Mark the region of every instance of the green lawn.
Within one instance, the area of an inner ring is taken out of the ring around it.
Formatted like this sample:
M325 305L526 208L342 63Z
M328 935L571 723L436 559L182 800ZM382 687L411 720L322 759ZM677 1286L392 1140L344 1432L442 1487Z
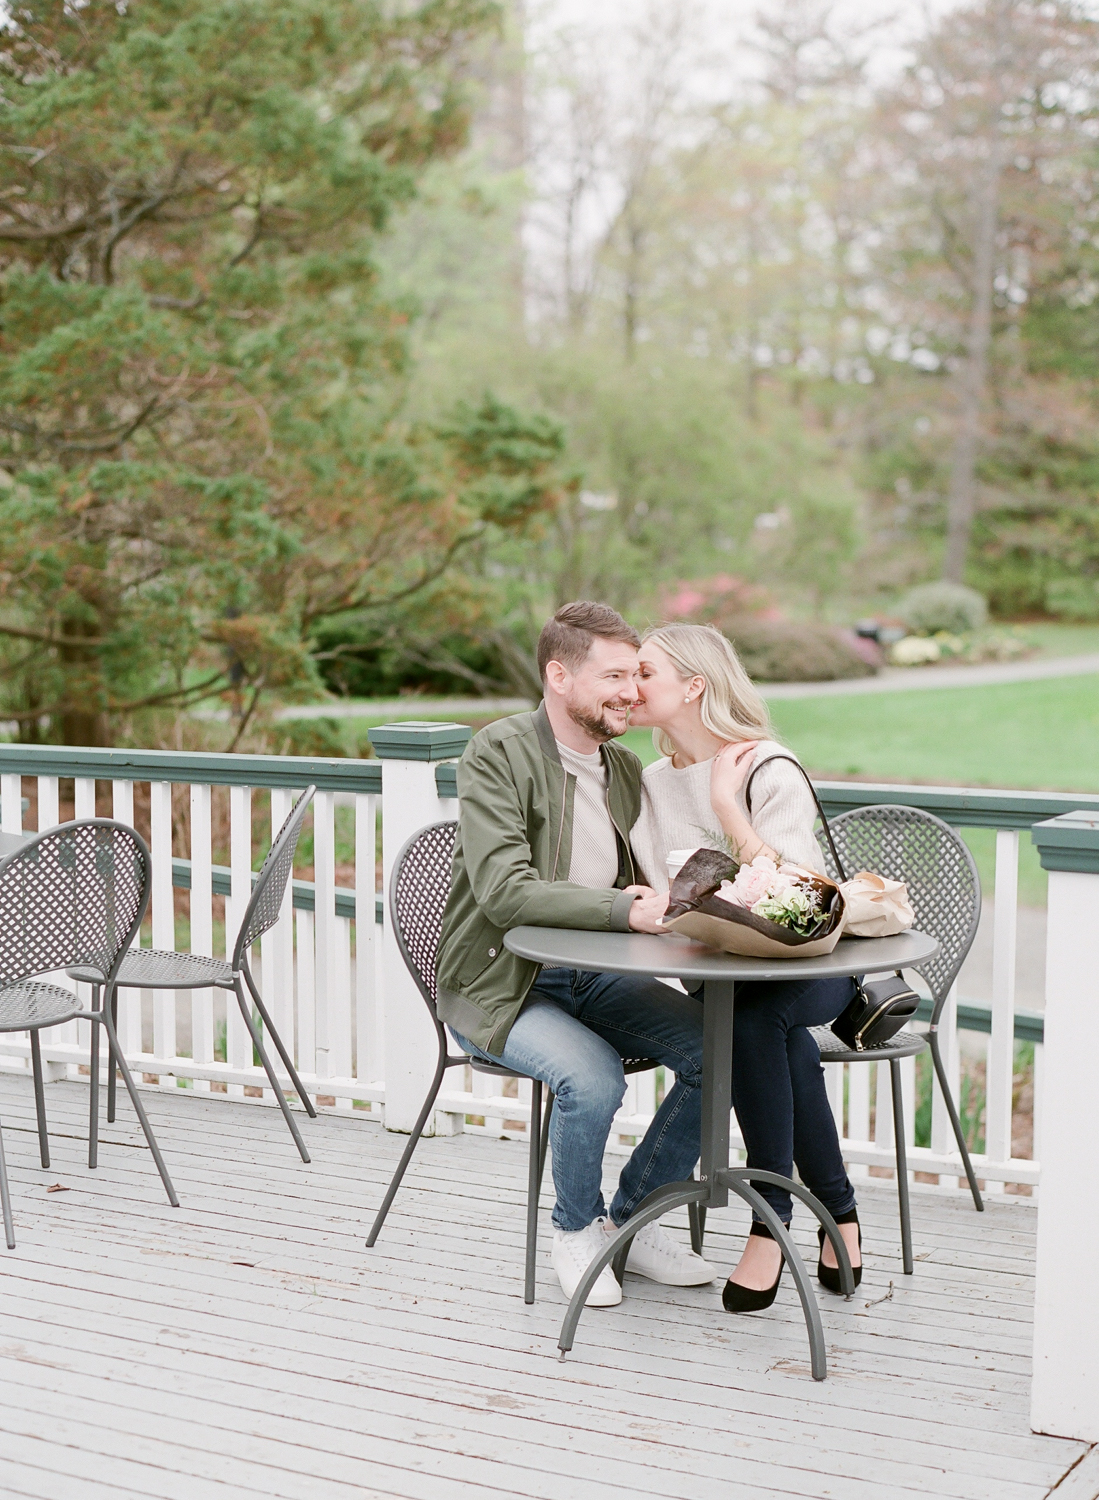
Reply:
M777 732L816 774L857 777L875 780L1072 791L1099 791L1099 675L977 687L777 701L772 710Z
M1099 792L1099 675L1015 684L777 701L771 706L777 733L817 776L880 781ZM1020 897L1027 904L1044 902L1045 877L1032 844L1021 839ZM979 867L986 896L993 890L994 830L976 829L964 832ZM624 740L647 764L656 757L649 731L631 730Z

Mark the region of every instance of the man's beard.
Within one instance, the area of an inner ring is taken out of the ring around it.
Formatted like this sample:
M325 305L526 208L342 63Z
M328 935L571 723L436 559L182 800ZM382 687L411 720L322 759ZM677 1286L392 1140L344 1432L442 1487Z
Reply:
M621 728L609 722L602 716L597 716L582 706L567 706L567 712L574 723L594 740L601 743L624 734L628 726L624 722ZM614 702L602 704L603 711L609 708L617 708L624 706Z

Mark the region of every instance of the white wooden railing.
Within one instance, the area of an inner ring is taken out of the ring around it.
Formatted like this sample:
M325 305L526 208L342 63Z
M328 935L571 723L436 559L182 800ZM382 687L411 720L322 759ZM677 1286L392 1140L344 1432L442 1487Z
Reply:
M49 827L65 816L108 812L137 826L149 839L155 869L150 919L142 942L211 954L231 949L254 871L300 788L314 782L318 789L311 818L315 880L295 880L278 924L263 938L256 968L277 1024L293 1046L302 1081L322 1106L407 1131L419 1108L434 1062L434 1041L423 1005L381 920L384 883L397 851L411 834L428 823L457 815L454 763L470 733L464 726L408 723L371 732L378 760L366 761L0 745L0 821L5 832ZM1040 1020L1015 1015L1015 956L1019 839L1035 823L1074 808L1099 809L1099 797L821 782L819 789L828 812L886 800L924 807L958 826L996 828L993 965L990 995L963 997L962 1022L988 1029L986 1152L974 1161L990 1192L1039 1181L1038 1143L1031 1160L1011 1156L1013 1058L1016 1030L1041 1038ZM272 1103L241 1018L218 991L142 994L128 990L120 995L120 1038L136 1073L151 1088L189 1087L205 1094ZM893 1165L887 1069L862 1065L827 1069L831 1097L853 1174ZM438 1103L435 1132L523 1133L529 1118L529 1085L501 1097L494 1079L453 1073ZM910 1167L954 1186L961 1168L938 1089L933 1097L930 1147L915 1147L915 1063L904 1066ZM652 1073L633 1076L611 1140L623 1151L645 1129L658 1103L658 1078ZM51 1078L88 1076L86 1022L42 1034ZM944 1056L956 1086L959 1072L957 1003L953 1000L943 1021ZM0 1067L29 1067L26 1035L0 1035ZM1035 1048L1035 1142L1039 1141L1043 1075L1040 1039ZM228 866L214 862L215 841L228 853ZM871 1131L871 1104L877 1090L881 1104ZM375 874L380 840L383 880Z

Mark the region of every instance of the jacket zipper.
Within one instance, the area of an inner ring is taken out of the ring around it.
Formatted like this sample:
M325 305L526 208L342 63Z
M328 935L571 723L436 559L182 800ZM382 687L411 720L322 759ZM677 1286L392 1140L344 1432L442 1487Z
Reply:
M562 805L556 849L551 877L551 881L556 881L558 868L560 848L563 838L563 833L567 800L568 782L568 772L563 772L565 780L564 789L562 797Z

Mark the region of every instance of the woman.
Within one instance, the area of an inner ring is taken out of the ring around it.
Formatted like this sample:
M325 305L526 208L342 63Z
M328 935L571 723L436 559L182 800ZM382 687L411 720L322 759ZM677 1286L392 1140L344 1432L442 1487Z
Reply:
M653 727L655 744L665 757L644 770L641 814L631 837L639 864L656 890L668 889L667 857L672 848L721 847L722 835L746 862L760 855L821 870L821 858L813 831L816 809L803 777L789 759L765 763L770 756L790 754L772 738L767 709L728 641L713 627L671 625L648 632L639 651L638 703L631 711L631 724ZM827 1098L818 1048L807 1028L832 1022L854 997L853 980L840 978L737 985L732 1099L747 1151L747 1165L790 1176L795 1161L802 1179L838 1221L858 1281L861 1276L861 1242L854 1193L844 1169L835 1122ZM773 1302L782 1272L782 1253L765 1226L755 1217L745 1251L724 1290L723 1303L730 1312L761 1310ZM840 1291L834 1251L823 1236L819 1278L828 1289ZM756 1186L785 1224L791 1219L791 1195L770 1185ZM751 807L744 793L754 767L760 768L750 784Z

